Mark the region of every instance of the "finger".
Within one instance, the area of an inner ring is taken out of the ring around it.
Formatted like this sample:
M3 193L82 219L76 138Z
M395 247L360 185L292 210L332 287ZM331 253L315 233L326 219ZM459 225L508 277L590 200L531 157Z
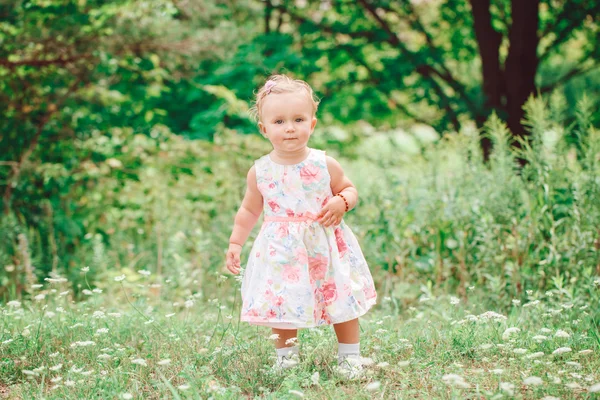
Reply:
M331 214L329 210L327 210L323 209L323 214L321 218L320 216L320 220L323 221L329 218Z

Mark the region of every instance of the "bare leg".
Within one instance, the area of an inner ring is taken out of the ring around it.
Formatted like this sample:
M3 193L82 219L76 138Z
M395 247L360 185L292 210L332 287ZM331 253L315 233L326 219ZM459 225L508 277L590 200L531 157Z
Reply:
M338 324L334 324L334 329L338 339L338 343L352 344L359 343L359 321L357 317L356 319L342 323Z
M297 338L297 329L280 329L272 328L273 334L278 334L280 338L275 341L275 348L280 349L286 347L293 347L296 343L285 344L288 339Z

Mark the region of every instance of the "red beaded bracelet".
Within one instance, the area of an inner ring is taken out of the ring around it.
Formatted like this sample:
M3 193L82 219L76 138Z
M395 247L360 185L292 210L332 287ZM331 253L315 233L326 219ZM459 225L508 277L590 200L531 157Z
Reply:
M345 212L348 212L349 208L349 205L347 199L340 193L338 193L334 196L338 196L342 198L345 204Z

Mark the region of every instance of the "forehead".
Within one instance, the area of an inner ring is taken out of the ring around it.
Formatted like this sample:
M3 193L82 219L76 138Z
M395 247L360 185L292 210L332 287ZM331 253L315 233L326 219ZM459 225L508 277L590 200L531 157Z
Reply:
M296 92L283 93L275 94L276 93L268 94L265 98L262 107L262 114L264 115L268 114L289 113L291 112L296 113L312 113L313 109L313 105L308 93L303 93L301 90Z

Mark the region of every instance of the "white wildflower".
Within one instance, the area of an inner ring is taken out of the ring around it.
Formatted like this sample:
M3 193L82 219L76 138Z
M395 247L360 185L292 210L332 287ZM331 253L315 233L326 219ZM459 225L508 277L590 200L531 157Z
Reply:
M182 390L186 390L190 388L190 385L188 384L181 384L183 385L179 385L178 388L178 389Z
M287 339L285 342L286 345L294 345L296 344L298 340L297 337L292 337L294 338Z
M108 316L115 318L119 318L123 315L120 313L108 313Z
M104 312L102 311L95 311L92 316L92 318L97 319L101 319L106 318L106 316Z
M389 366L389 363L387 362L381 362L377 364L377 367L381 368L385 368Z
M112 357L109 355L104 353L97 356L99 357L96 357L102 360L108 360Z
M37 301L41 301L45 299L46 295L42 293L37 295L33 298Z
M469 386L467 382L465 382L463 377L459 375L455 374L447 374L442 377L442 380L448 385L450 385L463 388L468 388Z
M92 291L95 293L100 294L104 291L103 290L99 288L94 288Z
M510 396L514 395L515 393L515 385L509 382L500 382L500 390L501 390Z
M406 367L410 365L410 361L399 361L398 364L399 367Z
M74 348L77 347L83 347L94 346L96 343L92 341L78 341L71 344L70 347Z
M524 357L526 358L529 359L534 359L542 357L545 355L543 352L537 352L530 354Z
M194 301L192 300L186 300L184 304L185 308L190 308L194 305Z
M34 284L30 287L33 289L39 289L43 287L43 285L41 284Z
M115 276L114 281L119 282L123 281L126 277L125 275L121 275L116 277Z
M89 272L90 269L89 266L85 266L87 267L84 267L80 270L85 273Z
M535 376L532 376L525 378L523 381L524 384L530 386L535 386L543 384L543 380L540 378Z
M84 289L83 288L82 293L85 295L89 296L93 295L93 292L88 289Z
M502 336L503 341L504 340L508 340L513 333L517 333L521 331L519 328L515 327L510 327L505 330Z
M22 372L24 375L31 376L37 376L40 374L34 371L28 370L23 369L25 370L22 370Z
M593 353L593 351L589 349L584 349L586 350L582 350L578 352L579 354L584 355L588 354Z
M538 342L541 342L548 339L546 336L542 335L535 335L532 339Z
M539 304L540 302L539 300L535 300L530 302L529 302L523 305L523 307L529 307L534 306Z
M570 334L564 331L559 329L555 334L556 337L563 338L569 338L570 336Z
M62 381L63 378L59 376L52 378L51 381L53 383L57 383L61 381Z
M141 358L138 358L131 361L134 365L135 364L142 366L147 366L147 361Z
M367 385L365 388L368 391L376 391L380 388L381 384L378 380Z
M491 348L495 345L487 343L489 344L483 344L478 347L482 350L486 350Z
M320 376L318 371L315 371L311 376L311 381L313 385L319 385Z
M169 365L171 363L171 359L165 359L158 361L158 363L157 364L162 366L167 365Z
M146 276L150 276L151 274L151 272L146 270L138 270L137 272L142 275Z
M7 303L7 306L14 308L18 308L21 307L21 302L20 302L16 300L12 300Z
M512 351L516 354L524 354L528 352L528 350L523 348L517 348Z
M577 369L581 369L582 367L580 363L572 361L567 361L565 364L573 367Z
M63 365L62 363L60 364L58 364L49 368L49 370L53 371L57 371L61 369Z
M68 381L65 381L65 386L71 387L75 386L75 381L70 380L66 380Z
M300 391L296 390L289 390L288 393L295 396L299 398L304 398L304 393Z
M171 314L166 314L165 316L166 318L170 318L176 315L175 313L169 313Z
M555 355L571 352L573 350L569 347L561 347L554 350L552 354Z
M456 305L460 303L460 299L456 297L452 296L450 299L450 303L453 305Z
M125 400L129 400L133 399L133 395L129 393L123 393L121 396L121 398Z
M279 334L273 334L271 335L270 335L268 339L271 340L276 341L274 340L279 340L280 336Z
M45 278L44 280L50 283L63 283L68 281L67 279L63 277L58 277L60 278Z
M566 387L573 390L580 389L581 387L579 383L575 382L572 382L565 384Z
M600 383L598 383L593 385L587 390L591 393L596 393L600 392Z
M99 335L108 333L109 331L109 329L107 328L100 328L99 330L98 328L95 334L95 335Z
M512 301L513 305L517 306L521 304L521 301L517 299L513 299Z

